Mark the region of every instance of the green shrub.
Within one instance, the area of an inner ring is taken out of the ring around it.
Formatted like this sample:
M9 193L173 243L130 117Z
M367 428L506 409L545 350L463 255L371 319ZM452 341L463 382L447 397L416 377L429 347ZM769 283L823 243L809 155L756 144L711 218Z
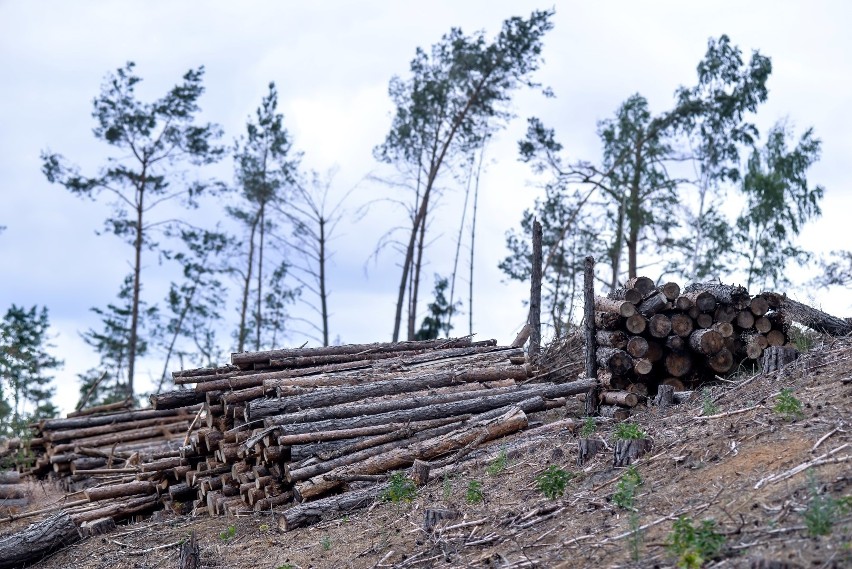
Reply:
M322 547L324 551L329 551L331 548L331 544L332 546L331 540L329 536L324 536L321 540L320 542Z
M715 403L712 398L710 390L706 388L702 390L702 414L705 416L714 415L719 412L719 407Z
M227 541L235 537L236 533L236 528L234 525L230 525L227 529L219 534L219 538L224 541Z
M592 417L587 417L584 422L580 430L580 438L589 438L596 432L597 426L595 419Z
M468 485L465 496L466 502L470 504L478 504L482 502L484 497L483 495L482 486L481 482L475 480L471 480Z
M508 455L506 450L504 447L498 455L486 468L486 473L490 476L495 476L503 472L508 467Z
M630 466L620 479L618 483L616 491L612 497L612 502L618 507L629 510L633 509L636 490L643 482L640 475L634 466Z
M614 437L618 440L628 440L645 439L646 434L637 424L628 422L617 423L614 430Z
M839 498L834 498L828 495L820 493L819 484L812 470L808 470L809 498L807 506L802 515L805 525L810 536L822 536L831 534L839 516L844 513L852 510L852 495Z
M416 496L417 490L415 482L400 472L395 472L390 479L390 483L387 489L383 492L382 497L386 500L394 503L407 502L411 502Z
M775 412L785 418L791 420L804 417L801 401L792 394L792 390L785 387L777 397L774 409Z
M725 537L716 531L716 525L714 520L704 520L695 528L691 519L682 516L674 522L672 530L667 538L667 549L677 560L676 565L683 569L699 569L708 561L717 556L725 545Z
M541 474L536 479L536 488L547 498L552 500L563 495L567 484L574 475L552 464Z

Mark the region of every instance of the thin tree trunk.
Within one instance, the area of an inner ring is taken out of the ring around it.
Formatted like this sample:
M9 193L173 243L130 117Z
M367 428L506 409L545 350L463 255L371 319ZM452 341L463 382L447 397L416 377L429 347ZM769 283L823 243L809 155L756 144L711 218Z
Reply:
M144 196L146 177L146 164L143 163L143 167L137 192L138 198L136 202L136 237L134 245L135 253L133 296L131 311L131 323L129 343L128 376L127 395L132 400L134 396L134 380L136 349L138 332L139 309L141 285L141 253L143 242L143 228Z
M642 158L641 152L642 148L641 138L637 138L635 150L635 156L634 173L630 191L630 212L629 216L630 228L629 238L627 242L628 250L628 278L635 278L637 275L637 257L638 241L640 225L640 186L641 180Z
M243 352L245 347L248 331L246 324L246 320L248 308L248 301L252 276L254 253L254 237L256 230L259 216L256 216L252 223L250 232L248 262L244 280L238 336L237 352Z
M480 165L476 176L476 180L474 188L474 195L472 215L470 254L469 281L469 300L468 304L469 324L469 334L473 335L473 294L474 272L474 265L475 243L479 185L483 153L480 156Z
M197 288L197 283L195 283L190 291L190 294L186 297L183 309L179 317L177 325L171 340L166 354L164 358L163 371L155 393L160 394L162 390L165 381L168 376L168 370L170 358L173 352L176 341L182 329L183 322L191 304L192 299Z
M263 301L262 303L263 267L264 239L265 235L265 200L262 204L259 212L260 224L260 230L258 255L257 290L256 313L256 330L255 349L259 351L261 348L262 315Z
M419 291L419 286L421 275L422 263L424 247L426 224L425 219L420 226L420 233L417 246L417 257L414 268L414 274L412 292L410 298L410 305L408 323L408 340L414 340L416 329L417 306Z
M325 249L326 245L325 228L326 219L321 215L319 219L320 238L319 243L319 283L321 303L321 310L323 334L323 347L329 346L329 336L328 313L326 282L326 264Z
M532 260L529 322L531 330L529 350L529 356L532 361L537 361L541 346L541 324L540 320L541 310L542 253L542 225L535 219L533 225L532 245L533 251Z

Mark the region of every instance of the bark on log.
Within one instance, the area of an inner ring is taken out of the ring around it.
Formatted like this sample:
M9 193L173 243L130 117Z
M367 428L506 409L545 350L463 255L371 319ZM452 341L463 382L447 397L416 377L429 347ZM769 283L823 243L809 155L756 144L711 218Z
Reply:
M278 527L281 531L291 531L297 528L307 526L319 521L325 516L346 513L369 506L387 490L389 483L384 483L362 490L352 491L303 504L285 510L281 515L277 517Z
M149 401L153 409L157 410L181 408L204 402L205 398L204 394L191 390L176 390L158 394L153 394L149 397Z
M76 525L67 512L62 512L19 532L0 538L0 569L11 569L39 561L51 552L76 542L81 538Z
M663 384L658 386L658 390L657 395L654 400L654 404L662 411L672 405L673 401L674 386Z
M355 355L367 353L380 353L464 347L469 346L472 342L470 337L428 340L364 344L354 344L313 348L280 349L267 351L232 353L231 358L233 365L242 366L257 363L267 362L272 359L281 359L293 357L306 357L325 355Z
M611 291L607 296L609 298L613 300L620 300L629 302L636 305L640 304L643 298L642 293L635 289L620 287Z
M522 406L524 401L544 397L549 398L565 397L584 392L596 384L597 379L586 379L562 384L531 384L518 388L513 392L500 395L483 397L427 407L380 414L337 419L324 420L310 423L294 423L288 414L264 419L265 426L282 425L284 434L298 434L316 431L348 429L410 421L430 420L467 414L483 413L498 409L507 405L515 405Z
M0 484L0 505L4 499L15 499L28 497L28 490L25 484Z
M769 373L777 370L786 365L798 359L799 353L796 348L783 346L772 346L764 350L761 365L763 373Z
M668 308L669 306L668 300L662 292L654 292L638 306L638 312L647 317L650 317Z
M647 319L640 314L634 314L626 319L625 323L625 327L631 334L638 335L643 333L647 327Z
M599 439L580 438L578 441L577 467L582 467L590 460L601 450L605 448L604 442Z
M453 520L458 518L462 515L458 510L442 508L429 508L425 510L423 528L427 534L431 534L439 522L443 520Z
M80 532L81 536L86 537L92 537L105 534L115 530L116 526L114 519L107 517L81 523Z
M632 368L632 359L625 351L613 348L602 347L597 349L596 356L597 363L600 367L608 370L614 375L623 375L629 372Z
M619 301L599 296L595 296L595 310L619 315L626 318L632 316L637 313L636 305L626 301Z
M0 471L0 484L16 484L20 482L20 473L15 470L10 470L8 471Z
M596 329L612 330L617 329L621 321L621 317L617 314L597 311L595 313L594 320Z
M612 405L601 405L599 409L599 414L601 417L605 417L620 421L628 419L630 416L630 409Z
M451 417L426 421L418 421L406 423L393 423L362 428L312 432L294 435L282 435L277 438L277 444L284 446L299 445L315 442L350 439L358 437L384 434L399 431L405 429L415 432L441 426L455 422L468 419L471 415L463 415L458 417Z
M200 566L200 549L197 543L195 531L192 531L189 540L184 542L181 546L179 556L178 569L198 569Z
M447 434L427 439L416 445L394 449L349 466L340 467L330 471L327 477L314 477L295 486L297 499L304 501L318 497L340 486L340 478L351 475L376 474L410 466L415 459L428 460L462 448L471 444L486 442L519 430L527 426L527 418L525 413L517 408L495 419L477 422L464 429L458 429Z
M94 414L104 413L118 410L131 409L133 405L131 401L125 400L112 403L94 406L71 412L67 414L67 418L73 418L86 416Z
M187 408L167 410L144 410L83 417L60 419L49 419L39 423L40 430L61 430L83 428L105 425L109 425L124 422L155 418L186 416L190 418L200 409L202 405L195 405Z
M93 502L102 500L152 494L157 493L157 485L152 482L146 481L136 481L122 484L111 484L104 486L89 489L84 492L87 498Z
M595 343L600 346L622 349L626 348L628 343L628 338L625 332L618 330L600 330L595 333ZM593 354L595 349L593 345L592 352ZM589 372L587 371L587 377Z
M701 291L709 293L720 303L733 305L738 309L744 308L748 306L750 302L750 296L748 292L744 287L737 285L729 285L713 282L705 283L693 283L686 287L685 292L690 293Z
M529 370L524 365L507 367L426 374L416 377L375 382L362 385L320 389L301 395L279 399L262 399L249 402L245 409L245 421L251 421L266 417L294 412L300 409L314 409L351 403L374 397L410 393L471 382L480 382L497 381L505 379L527 379Z
M689 338L689 345L691 349L703 355L711 356L719 352L724 346L724 341L721 335L714 330L708 328L694 331Z
M683 295L691 301L693 306L697 308L699 312L707 313L715 310L717 302L716 299L710 292L697 290L690 291L688 286L684 295Z
M610 405L615 405L632 408L639 404L639 398L636 394L625 391L607 391L600 394L600 398L603 403Z

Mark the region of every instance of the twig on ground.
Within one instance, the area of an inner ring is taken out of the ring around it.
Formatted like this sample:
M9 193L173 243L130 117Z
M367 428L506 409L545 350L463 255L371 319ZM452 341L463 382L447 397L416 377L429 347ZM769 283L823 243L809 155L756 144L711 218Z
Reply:
M693 420L710 419L723 418L729 416L747 412L753 410L757 409L762 407L762 405L757 405L749 407L713 415L700 416L693 416Z
M753 489L758 489L767 484L773 483L790 478L803 471L809 468L825 464L838 463L852 459L852 455L845 455L841 457L831 458L830 457L840 451L850 446L850 443L845 443L839 447L814 459L800 464L782 473L771 475L763 478L756 483Z

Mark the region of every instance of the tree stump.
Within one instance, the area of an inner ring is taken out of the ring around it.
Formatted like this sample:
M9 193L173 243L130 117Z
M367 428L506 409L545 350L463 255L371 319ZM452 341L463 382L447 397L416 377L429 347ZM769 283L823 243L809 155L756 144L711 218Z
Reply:
M428 533L431 533L440 521L446 519L453 520L458 518L460 514L457 510L440 508L429 508L425 510L423 529Z
M783 346L769 346L763 353L761 365L763 373L769 373L775 371L788 364L798 359L799 353L796 348Z
M618 440L616 446L614 453L614 467L621 467L628 466L633 462L642 456L651 449L652 443L650 439L632 439L628 440Z
M662 411L669 407L673 402L674 386L670 385L662 384L658 386L657 395L654 400L654 404Z
M593 439L581 438L578 442L578 448L577 465L580 467L584 465L587 461L592 459L597 453L605 447L604 442L599 439Z
M192 532L189 540L184 542L181 546L180 552L178 569L197 569L200 564L200 549L197 543L195 532Z
M430 466L429 462L418 459L416 459L411 468L411 478L419 488L420 487L424 486L428 483L430 474Z

